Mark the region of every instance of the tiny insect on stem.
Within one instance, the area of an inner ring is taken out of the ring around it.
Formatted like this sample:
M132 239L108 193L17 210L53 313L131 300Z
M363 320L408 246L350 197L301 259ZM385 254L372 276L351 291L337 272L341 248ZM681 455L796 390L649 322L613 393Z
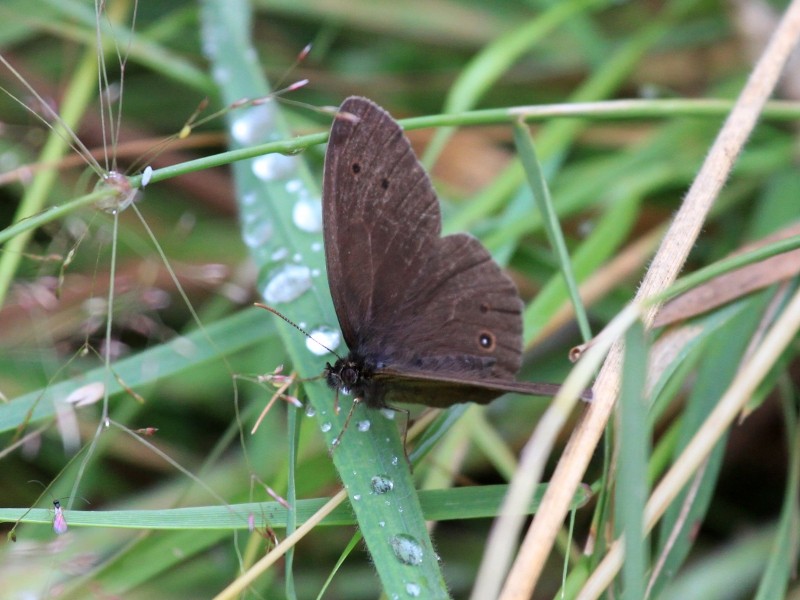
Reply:
M54 509L53 530L57 535L61 535L67 532L68 526L60 504L59 500L54 500L53 503Z

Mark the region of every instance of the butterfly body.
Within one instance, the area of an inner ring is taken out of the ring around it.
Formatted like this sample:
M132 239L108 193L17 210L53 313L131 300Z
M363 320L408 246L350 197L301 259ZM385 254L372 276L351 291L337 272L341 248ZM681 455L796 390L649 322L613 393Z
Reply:
M441 214L434 188L398 124L381 108L366 98L346 98L332 127L325 162L323 193L323 222L327 272L334 306L349 354L325 368L325 380L334 389L348 391L374 409L398 402L444 407L461 402L487 403L505 392L553 395L559 386L518 382L514 379L522 360L522 303L515 286L477 239L464 233L441 237Z

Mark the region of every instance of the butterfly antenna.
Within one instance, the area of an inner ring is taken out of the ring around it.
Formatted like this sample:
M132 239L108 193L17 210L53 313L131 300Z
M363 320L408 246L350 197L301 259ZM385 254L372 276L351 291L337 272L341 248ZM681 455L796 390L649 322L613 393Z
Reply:
M267 305L260 303L254 303L255 306L266 310L277 316L299 331L305 336L327 350L330 353L337 357L338 360L342 358L333 350L324 344L323 344L317 340L293 321L275 309Z

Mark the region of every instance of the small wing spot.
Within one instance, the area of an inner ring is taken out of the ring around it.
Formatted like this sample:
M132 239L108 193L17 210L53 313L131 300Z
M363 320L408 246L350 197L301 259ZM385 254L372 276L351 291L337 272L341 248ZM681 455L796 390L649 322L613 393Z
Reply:
M479 335L479 344L482 349L490 351L494 350L496 343L495 338L493 334L487 331L482 331Z
M382 179L381 184L382 189L387 190L389 186L389 181L387 178L383 178L385 179Z
M353 163L352 166L352 170L354 174L356 174L360 173L361 169L361 167L359 163Z

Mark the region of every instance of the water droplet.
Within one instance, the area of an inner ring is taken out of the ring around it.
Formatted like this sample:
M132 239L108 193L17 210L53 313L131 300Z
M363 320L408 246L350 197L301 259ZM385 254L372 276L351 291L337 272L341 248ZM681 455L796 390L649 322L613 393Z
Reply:
M274 231L272 222L261 219L246 219L242 226L242 233L243 239L246 245L251 248L258 248L266 244L272 237Z
M310 270L307 266L291 265L286 265L273 273L264 289L263 294L266 301L271 304L293 301L307 291L311 286Z
M152 167L148 165L143 171L140 185L143 188L148 185L152 177L153 171Z
M294 194L300 192L304 188L302 180L298 179L292 179L286 182L285 188L288 193Z
M270 255L270 259L275 262L282 261L288 256L289 252L286 247L282 247L277 249Z
M306 346L311 353L318 356L322 356L329 353L329 349L334 350L339 346L341 339L339 331L327 326L323 325L309 331L310 338L306 338Z
M216 40L211 39L209 36L203 35L202 50L205 56L209 58L213 58L216 56L218 49L218 45Z
M395 456L391 458L391 463L393 466L397 466L399 462L399 460L397 456Z
M408 582L405 587L407 592L409 596L414 597L419 597L421 592L421 587L419 584L412 582Z
M385 527L386 523L385 521L379 521L379 523L378 523L380 527Z
M19 166L20 162L18 155L16 153L9 151L0 154L0 171L9 171Z
M271 215L268 208L264 203L258 204L258 198L256 195L254 200L250 200L253 204L246 209L242 214L242 219L245 224L249 224L257 222L271 221ZM250 197L248 196L248 201Z
M223 85L227 85L230 81L231 77L230 71L222 67L216 67L213 71L213 77L217 84Z
M298 159L293 156L288 156L281 154L269 154L257 158L252 161L252 170L256 177L262 180L267 181L289 177L296 172L298 165Z
M361 499L361 495L360 494L356 494L353 496L353 500L355 501L359 501Z
M83 301L81 306L83 311L89 316L105 316L107 309L107 302L105 298L99 297L90 297Z
M322 230L322 209L321 200L317 198L302 197L295 202L292 214L293 222L300 230L311 233L315 233Z
M376 494L384 494L390 492L393 488L394 484L392 479L386 475L376 475L371 478L371 487L372 491Z
M316 410L313 405L312 406L310 403L306 405L305 410L305 415L308 417L314 417L316 414Z
M321 432L326 433L330 431L332 427L332 425L330 422L326 422L321 425Z
M251 145L264 140L274 128L275 110L273 104L267 103L240 111L231 126L231 134L235 141L242 145Z
M395 418L396 411L388 408L382 408L380 410L382 414L386 419L390 420L394 420Z
M390 538L389 542L396 556L400 562L409 565L419 565L423 559L423 548L415 538L407 534L398 534Z
M140 197L140 190L131 188L128 178L116 171L109 171L96 184L95 189L109 192L114 194L102 198L96 202L96 207L109 213L115 215L124 210Z
M365 432L369 430L371 426L371 422L368 420L362 420L357 423L357 428L359 432Z
M192 357L196 354L197 346L192 342L190 338L183 336L178 336L169 342L169 345L174 352L185 357Z
M101 382L93 382L80 387L70 393L64 401L67 403L73 404L77 407L87 406L95 403L104 397L105 389L105 385Z

